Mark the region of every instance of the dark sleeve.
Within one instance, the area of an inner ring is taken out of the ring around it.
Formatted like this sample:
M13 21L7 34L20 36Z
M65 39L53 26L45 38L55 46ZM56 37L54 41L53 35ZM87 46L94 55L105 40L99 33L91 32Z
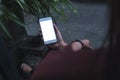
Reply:
M16 67L16 66L12 60L10 56L11 56L9 51L5 45L5 43L0 37L0 71L5 80L21 80L17 70Z

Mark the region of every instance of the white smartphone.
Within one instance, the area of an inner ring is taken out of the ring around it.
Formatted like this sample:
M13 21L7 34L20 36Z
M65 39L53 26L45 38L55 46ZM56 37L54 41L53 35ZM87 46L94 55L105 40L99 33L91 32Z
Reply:
M39 21L42 33L43 37L44 44L50 44L58 42L57 41L57 40L54 28L52 18L51 17L47 17L45 18L40 18Z

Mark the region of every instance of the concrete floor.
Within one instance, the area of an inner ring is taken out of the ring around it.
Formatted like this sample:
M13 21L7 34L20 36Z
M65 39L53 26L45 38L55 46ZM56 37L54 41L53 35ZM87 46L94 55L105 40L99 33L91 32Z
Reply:
M57 24L57 25L61 32L65 41L69 43L72 41L70 40L77 39L89 39L92 43L94 48L98 48L101 45L107 31L108 22L107 15L107 8L106 4L100 3L102 4L97 4L81 3L73 2L73 4L77 9L80 14L79 16L66 9L67 20L66 21L59 19L61 17L55 16L55 17ZM29 15L25 13L25 22L28 26L27 28L26 26L27 34L30 36L34 36L38 34L39 34L38 27L39 29L39 24L37 22L37 18L36 18L33 16Z

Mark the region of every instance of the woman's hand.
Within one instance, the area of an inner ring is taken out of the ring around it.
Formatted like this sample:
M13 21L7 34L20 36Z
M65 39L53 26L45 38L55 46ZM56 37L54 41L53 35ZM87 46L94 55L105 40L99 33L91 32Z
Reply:
M54 27L57 39L57 42L53 44L48 44L48 47L54 49L62 49L66 46L68 45L63 39L63 38L60 31L59 30L55 24L54 23ZM71 45L74 51L75 50L76 51L82 49L82 47L88 48L91 49L92 47L90 41L86 39L80 41L83 43L83 46L78 42L71 43L73 44ZM41 33L41 35L42 35L42 34Z
M53 44L49 44L48 47L55 49L59 49L64 47L68 44L63 40L63 38L60 31L59 30L55 24L54 23L54 27L57 39L57 43Z
M59 49L64 47L68 44L64 42L66 41L64 41L60 31L59 30L55 24L54 23L54 27L57 39L57 42L53 44L48 44L47 46L50 48L55 49ZM41 31L40 30L40 35L42 35ZM42 38L43 38L43 37L42 36Z
M85 39L80 41L83 43L83 47L91 49L93 48L91 42L89 40Z
M80 41L84 44L83 45L79 42L74 42L71 44L72 48L74 51L78 51L82 49L83 48L84 48L92 49L91 42L89 40L85 39Z

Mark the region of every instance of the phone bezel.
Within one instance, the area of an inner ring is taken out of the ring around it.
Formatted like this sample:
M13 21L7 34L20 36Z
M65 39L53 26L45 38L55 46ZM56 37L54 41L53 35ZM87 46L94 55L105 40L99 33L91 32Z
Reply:
M57 39L56 34L54 29L54 31L56 39L45 41L43 37L44 44L52 44L57 42ZM40 29L41 27L41 26L40 22L50 20L52 21L52 26L53 24L53 22L51 17L47 17L45 18L41 18L39 19ZM43 30L41 30L41 31L42 31Z

